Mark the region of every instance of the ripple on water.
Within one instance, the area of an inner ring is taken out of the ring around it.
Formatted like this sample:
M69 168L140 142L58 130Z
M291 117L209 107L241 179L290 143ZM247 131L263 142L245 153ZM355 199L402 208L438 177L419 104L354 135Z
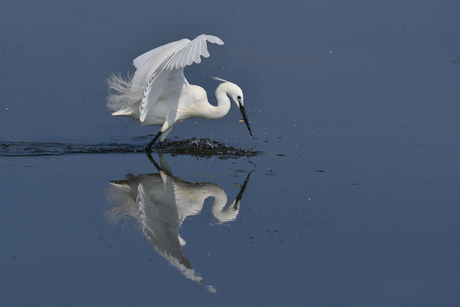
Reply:
M46 142L3 142L0 146L0 156L54 156L68 154L93 154L116 153L136 153L145 151L143 145L124 144L114 143L89 144L71 143ZM257 155L261 152L250 149L243 149L227 145L207 139L193 138L189 140L173 142L165 142L162 146L161 153L184 154L202 156L214 156L212 155L241 157L245 156L250 157Z

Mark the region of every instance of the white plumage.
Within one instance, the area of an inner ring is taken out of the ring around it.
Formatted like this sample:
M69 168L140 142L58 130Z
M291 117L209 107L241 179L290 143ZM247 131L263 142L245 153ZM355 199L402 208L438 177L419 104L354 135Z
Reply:
M159 132L146 148L148 152L156 140L160 138L159 147L175 125L188 118L197 117L209 119L215 119L220 118L227 114L230 108L229 95L240 110L250 134L252 135L244 107L243 92L237 85L219 78L214 78L222 82L216 90L217 106L209 104L205 90L198 86L189 84L184 75L184 67L192 64L201 62L201 57L210 57L207 48L207 41L221 45L225 44L219 37L203 34L192 40L184 39L161 46L145 53L134 59L133 64L136 70L133 76L125 80L119 75L112 75L107 82L109 86L108 108L114 110L113 116L128 116L138 121L143 125L151 125L162 126Z

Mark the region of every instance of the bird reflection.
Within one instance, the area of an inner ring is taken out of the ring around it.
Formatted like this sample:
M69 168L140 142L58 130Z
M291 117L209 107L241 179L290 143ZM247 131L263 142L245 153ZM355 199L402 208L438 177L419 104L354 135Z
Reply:
M151 155L147 155L159 172L152 174L142 174L135 176L129 173L125 176L125 180L111 181L111 187L107 189L106 194L110 200L118 206L107 212L107 220L112 223L118 222L121 218L130 216L136 219L146 237L158 253L165 258L187 278L195 281L202 285L206 286L209 291L216 292L215 288L209 285L205 285L201 277L193 269L190 261L185 254L182 248L186 242L179 234L179 229L181 225L188 216L199 214L203 207L204 201L209 197L215 198L211 209L215 218L221 223L235 220L239 212L240 202L249 180L251 172L249 173L237 197L227 206L227 194L219 185L212 183L192 183L184 181L172 175L171 169L162 155L160 155L160 167Z

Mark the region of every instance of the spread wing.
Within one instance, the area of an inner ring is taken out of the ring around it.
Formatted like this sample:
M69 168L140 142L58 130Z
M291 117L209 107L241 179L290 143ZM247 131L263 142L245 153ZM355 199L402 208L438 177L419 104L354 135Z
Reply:
M201 62L201 56L206 58L210 56L207 47L207 41L220 45L224 44L222 40L216 36L206 35L202 34L191 41L188 39L184 39L164 45L141 55L132 62L137 69L132 80L132 88L143 87L144 89L141 103L139 107L140 115L140 121L143 122L156 101L165 93L170 94L176 92L179 98L181 90L190 90L189 85L183 74L184 67L192 64Z

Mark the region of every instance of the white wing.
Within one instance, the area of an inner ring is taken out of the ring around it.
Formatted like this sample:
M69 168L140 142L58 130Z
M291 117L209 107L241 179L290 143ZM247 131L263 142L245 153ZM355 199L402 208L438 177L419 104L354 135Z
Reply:
M208 58L209 54L206 41L220 45L224 44L222 40L216 36L206 35L202 34L193 40L184 39L161 46L146 53L134 59L133 63L137 70L134 75L132 81L133 88L139 87L144 87L144 91L141 103L139 107L140 115L140 121L143 122L156 101L161 97L162 93L170 93L181 89L188 90L188 83L183 74L184 67L192 64L201 62L201 56Z

